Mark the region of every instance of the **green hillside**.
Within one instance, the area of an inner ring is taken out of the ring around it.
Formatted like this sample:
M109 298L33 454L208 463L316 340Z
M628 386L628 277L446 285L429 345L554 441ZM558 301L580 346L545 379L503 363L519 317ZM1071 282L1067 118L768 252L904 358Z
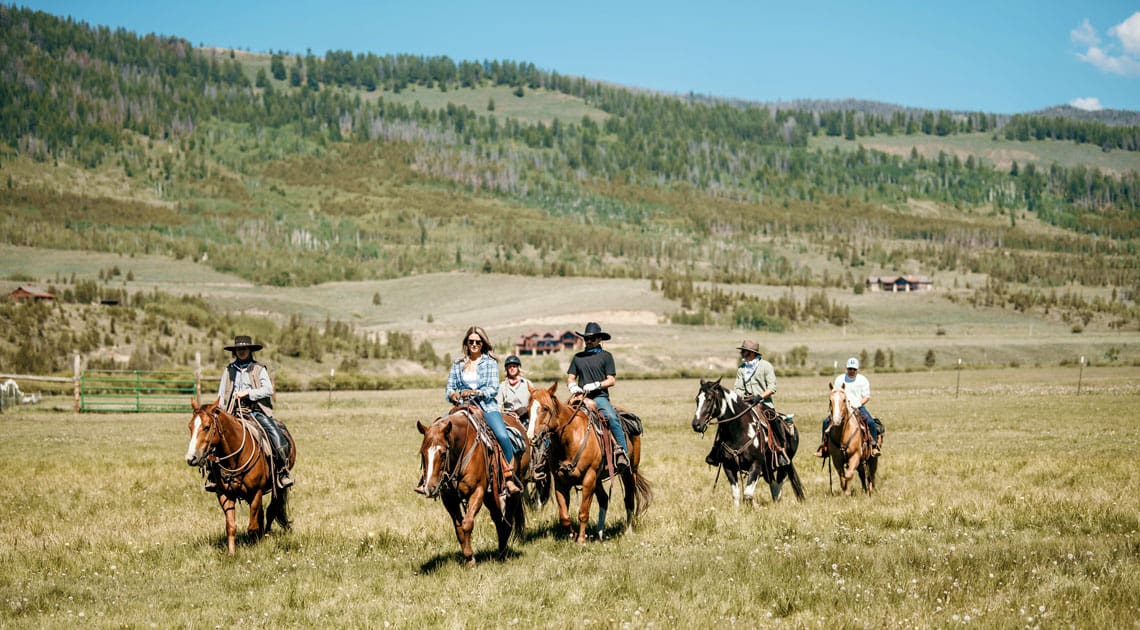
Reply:
M183 39L134 35L7 6L0 8L3 77L0 99L0 252L8 282L73 283L60 251L195 264L195 272L234 279L250 288L216 304L223 314L265 290L305 291L418 277L567 278L613 279L654 291L651 311L674 326L773 331L835 330L866 323L871 314L840 315L839 296L855 296L869 275L918 273L960 283L955 310L994 308L1029 314L1064 330L1135 330L1140 267L1136 264L1140 222L1137 128L1043 116L998 118L983 113L815 111L689 100L564 76L521 61L454 61L447 58L331 52L319 56L196 49ZM315 309L269 300L263 310L278 327L294 314L323 331L334 320L360 324L359 338L341 348L347 353L389 323L332 311L327 298ZM135 284L117 288L88 267L75 280L102 281L98 291L137 290ZM712 288L664 295L663 284ZM452 333L425 328L417 341ZM27 271L17 252L36 252Z

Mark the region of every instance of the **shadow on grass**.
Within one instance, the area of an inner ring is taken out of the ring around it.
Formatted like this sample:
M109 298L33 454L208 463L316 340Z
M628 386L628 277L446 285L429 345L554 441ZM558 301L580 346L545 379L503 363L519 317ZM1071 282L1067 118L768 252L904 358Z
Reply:
M419 573L426 575L433 574L445 565L454 563L462 566L464 559L458 551L438 554L419 566ZM489 562L504 562L521 557L523 554L518 550L508 547L505 556L501 558L496 548L475 552L474 557L477 565Z

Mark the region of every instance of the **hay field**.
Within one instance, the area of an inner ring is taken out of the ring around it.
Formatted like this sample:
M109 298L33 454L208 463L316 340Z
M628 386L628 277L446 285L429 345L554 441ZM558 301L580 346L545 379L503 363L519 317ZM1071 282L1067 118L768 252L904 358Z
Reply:
M635 531L579 547L561 539L551 507L530 514L528 539L503 564L492 560L493 526L482 514L474 532L479 566L463 569L443 507L410 491L418 476L416 419L429 419L441 411L441 394L433 390L345 393L283 395L278 407L299 442L298 484L293 499L294 528L225 557L222 515L212 497L201 492L197 471L183 464L189 414L75 416L26 407L0 416L3 518L0 523L0 627L307 627L578 627L841 626L1128 627L1140 617L1140 475L1130 457L1140 445L1133 409L1140 393L1138 368L1085 368L1080 397L1073 369L1020 369L964 371L957 399L953 373L872 375L873 407L889 430L877 497L828 497L828 475L809 454L824 402L821 378L781 378L780 408L797 413L805 444L798 460L808 499L733 510L726 485L702 461L710 443L689 429L696 381L623 381L614 396L646 419L643 472L655 485L656 501Z

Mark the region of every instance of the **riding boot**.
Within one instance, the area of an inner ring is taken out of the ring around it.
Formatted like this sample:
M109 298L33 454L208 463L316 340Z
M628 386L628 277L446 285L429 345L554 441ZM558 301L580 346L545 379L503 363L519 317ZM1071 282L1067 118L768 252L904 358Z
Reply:
M815 452L815 457L826 457L828 453L828 447L826 437L822 438L819 446Z
M629 470L630 466L630 461L626 451L619 446L615 446L614 451L614 456L616 472L619 474Z
M203 491L214 493L218 490L217 470L212 466L208 466L206 470L206 478L203 487Z
M278 478L277 482L279 487L283 489L292 486L295 482L286 462L288 460L281 459L278 464Z
M501 456L500 461L503 468L505 489L508 496L513 496L522 492L522 488L518 483L515 478L513 465L506 460L505 456Z
M535 444L529 473L531 478L536 481L541 481L545 479L547 475L547 465L546 461L549 444L549 437L545 436Z

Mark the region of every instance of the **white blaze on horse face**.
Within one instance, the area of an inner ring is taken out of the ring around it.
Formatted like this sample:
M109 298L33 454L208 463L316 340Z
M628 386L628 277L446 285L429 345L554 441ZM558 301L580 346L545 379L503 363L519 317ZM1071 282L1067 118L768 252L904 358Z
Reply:
M197 442L199 431L201 427L201 419L199 415L195 415L193 419L193 429L189 440L187 453L186 454L186 461L191 464L197 455Z
M699 420L706 401L705 394L702 390L701 392L699 392L697 397L696 408L694 416L694 424Z
M425 483L430 483L433 477L438 452L440 451L442 447L434 445L428 448L426 460L425 478L424 476Z
M527 436L529 440L533 440L537 417L540 409L540 405L537 401L532 399L529 412L529 419L527 427Z

